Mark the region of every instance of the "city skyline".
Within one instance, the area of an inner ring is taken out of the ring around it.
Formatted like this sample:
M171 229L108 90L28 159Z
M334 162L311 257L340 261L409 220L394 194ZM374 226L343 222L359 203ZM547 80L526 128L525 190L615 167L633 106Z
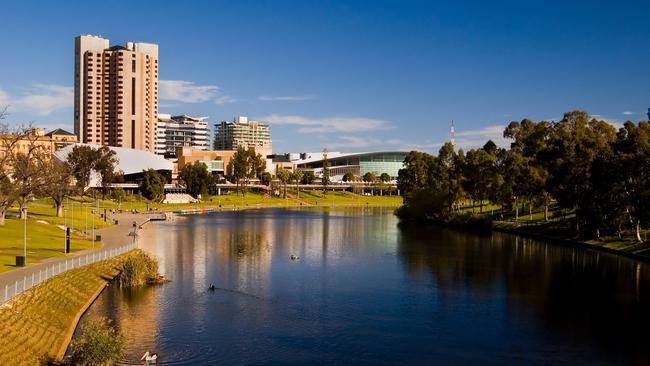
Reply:
M432 151L448 138L451 119L455 121L458 147L474 146L488 138L498 138L509 121L524 119L559 119L567 110L582 109L615 123L645 119L650 97L647 87L650 78L645 61L650 52L650 34L644 18L650 5L641 2L537 5L508 3L491 4L439 5L416 2L398 3L376 2L372 8L361 2L332 2L325 4L276 2L204 4L194 8L172 3L160 5L134 4L116 20L108 16L106 22L83 14L115 11L112 4L88 4L82 9L70 2L44 4L28 3L6 5L6 18L0 26L0 42L10 51L0 61L4 73L0 79L0 105L10 105L9 123L33 122L37 127L73 129L73 38L81 34L99 34L117 45L132 41L160 44L160 113L210 116L212 132L215 123L241 115L270 123L276 152L335 150L342 151L416 149ZM146 6L154 22L139 22ZM187 19L187 27L172 26L174 19ZM20 23L28 20L36 26L24 30ZM582 27L565 26L582 20Z

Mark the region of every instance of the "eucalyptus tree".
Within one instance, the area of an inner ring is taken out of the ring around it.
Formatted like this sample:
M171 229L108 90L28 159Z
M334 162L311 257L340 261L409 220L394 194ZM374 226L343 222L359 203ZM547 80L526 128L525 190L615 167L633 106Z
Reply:
M276 172L276 177L279 179L283 186L283 198L287 198L287 183L291 180L292 176L292 174L290 170L281 168L278 168Z

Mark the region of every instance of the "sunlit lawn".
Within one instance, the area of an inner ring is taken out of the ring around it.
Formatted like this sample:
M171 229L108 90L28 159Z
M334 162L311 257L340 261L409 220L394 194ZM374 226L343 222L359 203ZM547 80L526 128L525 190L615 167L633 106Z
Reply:
M41 261L47 258L64 256L63 252L64 246L64 230L53 224L38 223L36 218L30 218L27 222L27 264L30 265ZM15 255L23 255L23 228L24 222L16 217L7 217L4 226L0 226L0 272L8 271L15 268ZM73 234L71 238L71 251L76 251L89 248L93 246L93 242ZM98 247L101 243L95 243ZM42 217L46 219L51 217Z

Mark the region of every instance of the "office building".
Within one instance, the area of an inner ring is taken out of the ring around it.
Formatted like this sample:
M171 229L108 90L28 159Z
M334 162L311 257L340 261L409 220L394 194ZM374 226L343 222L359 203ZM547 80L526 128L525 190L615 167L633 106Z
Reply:
M200 150L204 150L208 149L209 137L208 121L206 117L197 118L184 115L176 116L172 116L168 114L159 114L158 118L156 144L155 152L166 157L176 157L176 147L193 147Z
M236 150L240 145L247 149L252 148L262 151L264 151L263 155L271 154L272 146L269 125L258 121L250 120L246 117L240 116L235 118L233 122L223 121L216 125L216 130L214 142L214 150Z
M117 46L109 47L109 40L97 36L83 35L75 38L75 91L74 126L79 142L144 150L154 152L155 148L156 129L158 109L158 46L154 44L128 42L126 46Z

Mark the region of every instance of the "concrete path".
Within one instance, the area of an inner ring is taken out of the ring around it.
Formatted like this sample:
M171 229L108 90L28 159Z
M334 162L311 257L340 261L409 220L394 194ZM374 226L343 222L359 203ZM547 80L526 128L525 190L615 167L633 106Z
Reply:
M112 220L117 219L119 224L109 227L95 230L96 235L101 235L101 245L98 244L96 248L72 252L64 257L53 258L49 258L37 264L34 264L27 267L17 268L0 274L0 290L4 291L6 285L14 286L17 281L22 281L26 277L30 278L33 274L36 275L41 271L52 266L86 254L117 248L133 242L133 236L128 236L133 229L133 223L136 222L138 227L152 218L160 217L161 213L117 213L108 217ZM4 293L0 294L0 302L3 299Z

